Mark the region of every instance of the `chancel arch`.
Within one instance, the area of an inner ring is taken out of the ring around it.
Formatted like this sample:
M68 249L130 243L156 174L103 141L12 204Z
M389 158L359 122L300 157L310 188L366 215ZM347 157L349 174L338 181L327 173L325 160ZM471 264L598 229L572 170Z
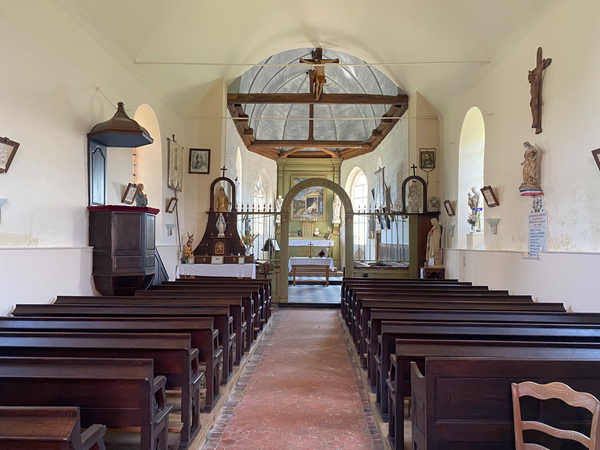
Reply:
M474 186L480 197L479 207L482 207L484 201L479 190L484 184L485 126L484 119L480 109L474 106L466 113L463 123L460 136L459 147L459 180L457 205L459 248L466 246L466 236L471 230L467 222L467 217L471 212L468 206L468 196ZM483 223L483 210L481 213L481 223Z
M280 271L279 286L279 302L288 302L288 277L287 262L289 259L289 231L290 213L293 200L299 193L308 188L316 186L321 186L330 190L339 196L344 209L345 219L345 277L352 277L354 265L353 258L353 219L354 211L351 200L347 193L338 183L324 178L309 178L298 183L291 188L284 197L281 212L281 228L280 241L282 267Z

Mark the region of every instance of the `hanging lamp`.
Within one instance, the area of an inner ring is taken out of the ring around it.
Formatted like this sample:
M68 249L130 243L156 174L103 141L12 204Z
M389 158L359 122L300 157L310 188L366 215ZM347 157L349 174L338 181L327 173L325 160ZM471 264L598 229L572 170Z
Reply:
M88 138L108 147L123 147L132 148L144 146L153 143L153 139L145 128L141 126L127 115L125 111L123 102L119 102L116 114L110 120L96 124L88 134Z

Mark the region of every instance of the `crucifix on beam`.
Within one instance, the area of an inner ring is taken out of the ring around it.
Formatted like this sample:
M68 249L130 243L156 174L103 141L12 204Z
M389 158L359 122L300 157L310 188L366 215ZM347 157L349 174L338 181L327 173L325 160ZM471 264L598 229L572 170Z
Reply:
M530 105L533 119L532 128L536 129L536 134L542 133L542 94L543 72L552 62L552 58L542 59L542 49L540 46L537 51L537 65L533 70L529 71L528 80L531 85L530 92L531 90L531 96Z
M323 59L323 48L317 48L312 53L312 59L306 59L302 58L298 61L305 64L314 65L314 69L309 72L309 76L311 77L311 86L314 86L315 99L318 101L323 93L323 88L326 81L324 66L323 64L334 64L339 63L339 59Z

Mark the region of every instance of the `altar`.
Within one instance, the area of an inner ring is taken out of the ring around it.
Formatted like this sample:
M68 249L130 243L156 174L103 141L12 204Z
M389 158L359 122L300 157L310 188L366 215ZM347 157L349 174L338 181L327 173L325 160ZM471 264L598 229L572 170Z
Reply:
M295 286L297 282L304 282L302 281L297 281L296 278L297 274L306 270L311 271L324 271L325 273L326 286L329 287L329 275L330 271L334 271L335 269L332 258L324 258L292 257L289 259L288 270L292 273L293 281L293 285Z
M180 264L178 267L177 277L186 276L215 277L253 278L254 280L256 277L256 266L253 264Z

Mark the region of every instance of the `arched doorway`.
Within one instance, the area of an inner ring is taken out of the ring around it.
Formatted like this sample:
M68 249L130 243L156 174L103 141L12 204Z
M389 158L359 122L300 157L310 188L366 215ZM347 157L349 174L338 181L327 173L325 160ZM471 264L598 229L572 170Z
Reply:
M311 178L300 182L291 188L285 196L281 209L281 223L280 246L281 250L279 288L279 302L288 303L288 274L287 265L289 258L289 230L290 208L293 200L299 193L305 189L316 186L320 186L329 189L339 196L344 208L345 220L345 277L352 277L354 265L353 258L353 210L351 200L344 189L338 184L330 180L322 178Z

